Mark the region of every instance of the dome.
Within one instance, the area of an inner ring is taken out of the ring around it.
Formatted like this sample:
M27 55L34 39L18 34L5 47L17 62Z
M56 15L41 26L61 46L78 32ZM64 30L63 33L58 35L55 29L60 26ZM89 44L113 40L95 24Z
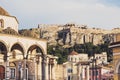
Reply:
M10 16L10 14L5 10L1 7L0 8L0 15Z

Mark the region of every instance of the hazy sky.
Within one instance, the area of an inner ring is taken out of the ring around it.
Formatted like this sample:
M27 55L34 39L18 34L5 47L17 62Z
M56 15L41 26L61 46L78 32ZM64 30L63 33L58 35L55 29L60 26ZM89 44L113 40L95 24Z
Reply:
M34 28L38 26L38 24L64 24L69 23L84 24L89 26L90 27L95 27L99 28L110 29L118 27L120 27L120 0L0 0L0 6L1 6L8 11L11 15L16 16L19 21L19 29L30 28Z

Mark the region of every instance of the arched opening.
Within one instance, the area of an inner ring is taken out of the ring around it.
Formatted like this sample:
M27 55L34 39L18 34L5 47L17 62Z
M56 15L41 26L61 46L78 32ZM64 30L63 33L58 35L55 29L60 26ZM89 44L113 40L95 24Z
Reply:
M116 80L120 80L120 61L119 59L115 67L115 71L114 74L116 75L113 75L117 77L115 78L119 78Z
M0 19L0 28L4 28L4 20L2 19Z
M11 62L9 66L10 66L10 79L16 79L16 67L15 63Z
M119 64L118 71L118 80L120 80L120 66Z
M29 47L27 52L28 54L27 58L34 57L39 54L41 55L39 56L43 56L44 55L42 50L39 46L35 45L33 45Z
M1 42L0 43L0 60L1 58L0 62L1 60L5 60L6 62L7 58L7 48L5 44Z
M14 59L18 59L19 60L24 58L24 51L23 46L22 46L18 43L14 44L11 48L11 51L12 53L10 57L10 58Z
M41 80L40 78L42 78L42 80L45 80L45 64L44 64L44 60L45 60L43 50L40 46L37 45L32 45L29 47L27 52L28 53L28 56L27 57L28 59L35 59L37 63L37 66L36 69L37 71L36 71L36 74L37 74L37 79L40 79ZM28 77L30 74L33 74L33 73L28 72L29 74L28 74ZM39 64L42 66L38 67ZM42 60L42 62L39 61ZM39 72L40 74L38 74ZM34 62L33 65L34 65ZM40 75L40 74L42 74ZM42 70L42 71L41 70Z
M4 66L0 65L0 80L6 79L5 78L5 70Z
M14 43L16 44L13 44L10 50L11 51L11 55L9 57L11 61L13 61L10 65L10 78L13 79L23 79L20 77L24 76L20 74L23 74L24 63L23 59L24 61L24 49L23 45L19 43ZM15 64L16 64L16 65L15 66Z

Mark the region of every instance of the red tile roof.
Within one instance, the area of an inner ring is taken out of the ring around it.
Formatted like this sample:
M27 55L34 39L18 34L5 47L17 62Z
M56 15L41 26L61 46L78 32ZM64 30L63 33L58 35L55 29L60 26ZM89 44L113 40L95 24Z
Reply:
M68 55L78 55L78 53L74 51L73 51Z

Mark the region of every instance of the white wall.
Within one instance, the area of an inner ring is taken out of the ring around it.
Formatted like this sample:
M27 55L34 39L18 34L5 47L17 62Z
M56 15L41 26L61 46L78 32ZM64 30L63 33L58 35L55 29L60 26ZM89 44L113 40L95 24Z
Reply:
M0 19L3 19L4 21L4 29L8 28L6 27L11 27L13 29L18 32L18 23L15 17L10 16L6 16L0 15Z

